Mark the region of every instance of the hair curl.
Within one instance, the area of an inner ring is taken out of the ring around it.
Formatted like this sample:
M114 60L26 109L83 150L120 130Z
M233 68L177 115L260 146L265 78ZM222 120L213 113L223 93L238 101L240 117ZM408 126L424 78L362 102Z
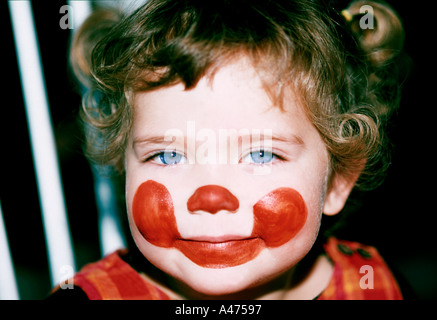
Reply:
M71 59L75 74L89 90L84 100L82 116L87 126L88 155L101 164L111 164L123 172L125 150L133 120L131 98L135 92L154 89L182 82L187 89L193 88L203 76L213 76L214 72L237 56L249 57L262 79L266 91L280 108L284 102L284 90L289 87L300 95L309 118L324 140L331 156L332 173L346 176L362 172L357 184L360 188L372 188L379 184L389 163L387 148L388 142L384 134L385 125L390 114L399 105L400 87L397 72L403 44L403 29L397 14L384 2L354 1L341 16L341 9L328 6L321 1L303 0L261 0L215 1L213 5L200 0L151 0L127 17L120 10L95 10L77 33L72 44ZM364 4L373 8L374 29L361 29L360 20L365 16L359 10Z

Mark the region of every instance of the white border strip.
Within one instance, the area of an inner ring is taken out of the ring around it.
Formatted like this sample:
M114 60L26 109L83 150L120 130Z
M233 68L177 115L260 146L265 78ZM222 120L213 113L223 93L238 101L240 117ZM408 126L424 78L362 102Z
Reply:
M70 7L71 9L72 7L72 13L70 14L70 18L72 18L73 24L73 29L79 28L86 19L91 13L92 9L91 8L91 3L90 1L82 0L68 0L67 2Z
M1 203L0 204L0 300L18 300L19 296L17 287L16 278L13 266L13 263L8 243L8 239L6 229L4 224Z
M8 1L12 24L24 98L30 135L35 168L46 239L52 283L53 286L66 278L61 274L65 264L75 269L75 265L61 181L54 138L42 69L33 15L30 1Z

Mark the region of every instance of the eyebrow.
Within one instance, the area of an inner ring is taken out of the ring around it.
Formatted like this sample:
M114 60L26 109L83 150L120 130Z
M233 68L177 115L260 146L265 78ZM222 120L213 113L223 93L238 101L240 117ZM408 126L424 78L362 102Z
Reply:
M305 144L302 138L299 136L295 134L291 134L289 137L274 135L271 137L272 141L276 141L286 143L296 144L299 145L303 145ZM263 137L261 136L260 140L263 140Z
M134 139L133 143L133 147L138 144L159 144L166 143L170 144L173 141L165 141L164 136L158 135L152 136L145 136L139 137ZM271 139L274 141L291 144L299 145L303 146L305 145L304 141L300 136L295 134L292 134L288 136L280 135L272 135ZM257 136L251 134L247 135L238 135L239 142L245 139L249 138L253 138ZM265 139L264 135L260 134L258 139L255 141L261 141ZM184 141L186 141L187 136L184 134Z
M271 136L271 140L273 141L294 145L303 146L306 144L305 143L301 136L293 133L292 134L286 135L275 134ZM253 140L254 137L259 138L251 141L265 141L266 138L264 134L259 134L261 135L247 135L239 136L240 141L243 139L247 139L247 137L252 138Z
M164 136L145 136L143 137L135 138L132 144L134 146L137 144L160 144L164 142L172 142L170 141L166 141L164 140Z

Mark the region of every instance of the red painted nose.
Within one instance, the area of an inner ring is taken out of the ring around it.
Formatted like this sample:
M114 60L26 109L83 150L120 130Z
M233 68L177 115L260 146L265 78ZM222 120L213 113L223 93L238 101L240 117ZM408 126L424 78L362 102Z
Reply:
M216 185L207 185L198 188L188 200L187 203L187 207L190 212L201 210L214 214L221 210L226 210L231 212L235 212L239 207L239 201L230 191L223 187Z

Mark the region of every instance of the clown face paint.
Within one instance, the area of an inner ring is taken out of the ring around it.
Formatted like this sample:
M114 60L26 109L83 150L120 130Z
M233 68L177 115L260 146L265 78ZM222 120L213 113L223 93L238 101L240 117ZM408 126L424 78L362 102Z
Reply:
M152 244L161 247L167 248L172 247L175 239L180 238L175 219L174 212L173 202L169 192L165 186L152 180L148 180L140 185L136 192L132 207L134 221L140 232L145 239Z
M283 245L294 237L304 225L307 217L307 210L302 197L295 189L282 187L274 190L260 199L253 207L255 223L252 236L257 236L264 240L267 247L277 247Z
M278 188L261 198L253 207L254 219L254 227L250 237L243 239L223 239L223 241L200 241L183 239L178 231L171 197L165 186L152 180L148 180L140 185L135 194L132 208L134 221L141 234L148 242L159 247L168 248L176 248L197 265L207 268L225 268L240 265L253 260L264 248L281 246L293 238L305 224L307 211L303 198L296 190L289 188ZM205 186L198 189L188 201L187 206L190 211L202 210L214 213L222 209L235 211L238 207L238 199L225 188L218 186ZM220 198L225 203L220 205Z
M221 210L226 210L231 212L235 212L239 207L239 202L237 198L230 192L225 188L215 185L208 185L199 188L195 191L193 195L188 199L187 204L187 209L191 212L200 210L214 214Z

